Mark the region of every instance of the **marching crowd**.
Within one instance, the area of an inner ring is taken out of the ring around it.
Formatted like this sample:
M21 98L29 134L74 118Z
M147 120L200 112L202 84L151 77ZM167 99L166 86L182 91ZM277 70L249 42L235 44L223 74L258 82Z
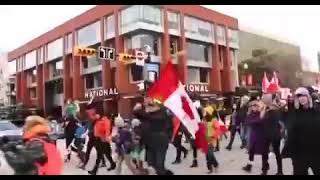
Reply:
M190 168L198 167L198 151L205 153L208 173L212 173L217 171L221 162L217 161L215 152L221 150L220 141L230 133L229 143L225 149L232 151L232 146L237 134L241 137L241 149L246 149L248 156L248 162L244 163L243 171L251 172L255 155L262 155L262 175L266 175L269 169L268 155L271 151L275 154L277 165L277 175L283 175L282 158L291 158L293 166L293 175L306 175L310 167L315 175L320 175L320 142L315 138L320 136L320 111L318 93L309 88L300 87L295 92L293 97L289 97L287 101L283 101L275 94L264 94L260 96L243 96L233 104L230 124L226 130L225 112L212 102L206 102L202 105L195 104L200 117L199 128L194 137L188 132L183 124L166 108L149 97L144 97L143 102L137 103L133 109L134 119L126 120L120 117L109 117L104 115L94 102L86 106L85 116L81 116L78 104L69 100L65 109L64 126L66 147L68 153L63 161L61 153L49 137L50 128L47 120L39 116L34 115L27 118L24 127L23 142L19 144L7 142L1 148L8 163L16 174L32 174L37 175L62 174L64 164L69 162L74 151L80 161L79 168L86 169L92 149L96 149L97 155L94 167L87 172L92 175L96 175L100 167L107 167L108 171L116 170L116 174L121 174L123 162L133 175L145 175L154 173L160 175L171 175L175 174L164 166L169 143L172 143L176 149L176 158L173 164L179 164L188 154L188 150L184 146L183 135L192 148L193 160ZM112 156L112 147L114 143L117 156Z

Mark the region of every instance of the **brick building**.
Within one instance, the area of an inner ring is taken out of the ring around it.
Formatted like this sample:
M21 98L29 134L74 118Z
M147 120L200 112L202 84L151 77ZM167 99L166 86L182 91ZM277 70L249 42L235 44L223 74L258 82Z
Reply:
M154 77L159 77L159 70L170 57L176 65L180 78L187 86L189 91L199 91L199 93L226 92L233 91L235 86L232 74L236 67L237 51L239 47L238 32L238 20L233 18L197 5L162 5L158 6L144 5L127 6L123 5L99 5L93 8L10 52L8 56L10 66L16 66L16 81L17 91L16 97L17 103L22 103L28 107L36 106L49 114L54 107L62 107L66 99L71 98L76 99L82 102L89 101L85 94L90 91L100 89L118 91L117 100L112 96L103 98L101 105L105 112L119 113L125 117L130 116L131 109L137 98L138 89L137 84L153 73ZM151 46L151 63L145 65L143 71L134 64L123 64L117 60L113 62L102 60L97 56L93 57L81 57L73 55L72 50L75 46L88 47L97 49L101 45L115 48L117 53L129 53L135 49L144 50L145 45ZM187 54L180 56L173 55L182 50L186 50Z

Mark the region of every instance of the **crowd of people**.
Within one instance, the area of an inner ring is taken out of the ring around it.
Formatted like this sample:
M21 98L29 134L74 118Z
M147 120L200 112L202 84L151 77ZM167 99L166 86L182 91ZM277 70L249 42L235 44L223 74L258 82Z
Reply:
M320 150L320 142L314 138L320 137L320 111L318 97L318 93L309 88L301 87L295 91L294 96L285 101L280 99L277 94L264 94L260 96L251 96L245 95L233 103L230 123L227 130L226 114L224 109L209 101L201 104L195 103L201 120L198 131L194 137L190 134L181 122L166 108L149 97L144 97L143 102L137 102L132 111L134 116L133 120L125 120L119 115L115 117L106 116L100 111L95 102L87 105L84 113L80 114L80 108L75 101L69 100L65 108L63 125L65 130L65 140L67 152L64 161L61 157L61 153L49 136L50 128L47 120L39 116L34 115L27 118L24 128L23 142L19 144L9 142L1 148L8 163L17 174L38 174L43 175L62 174L64 163L69 163L73 153L77 155L79 162L78 168L86 169L92 149L95 148L97 153L94 167L87 172L92 175L97 175L100 167L107 167L108 172L115 170L116 174L122 174L122 163L126 165L132 174L139 175L157 174L162 175L171 175L175 173L165 167L165 161L169 144L172 143L176 149L176 157L172 164L180 164L188 154L188 150L184 145L183 136L189 144L193 152L193 160L190 168L198 168L198 150L205 154L208 173L217 172L219 167L222 162L218 162L215 151L221 151L220 142L224 137L230 140L225 149L231 151L237 133L241 140L241 149L245 149L248 155L248 160L241 169L247 172L251 172L255 155L262 155L262 175L266 175L270 167L268 160L270 151L275 154L277 165L277 175L283 175L282 158L291 158L293 166L293 175L306 175L310 167L315 175L320 175L320 158L318 154ZM114 143L116 156L113 156L112 147ZM106 160L110 163L108 168Z

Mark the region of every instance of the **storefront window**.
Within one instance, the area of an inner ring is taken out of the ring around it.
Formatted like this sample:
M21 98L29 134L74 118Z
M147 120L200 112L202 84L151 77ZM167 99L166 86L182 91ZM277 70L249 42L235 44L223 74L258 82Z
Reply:
M208 83L209 81L209 69L205 68L199 68L189 67L188 70L188 83Z
M209 53L209 47L211 46L201 43L200 43L193 41L187 41L188 56L188 60L199 61L205 62L209 62L209 57L208 59Z
M100 26L100 21L98 21L85 27L77 31L78 39L77 37L78 43L78 45L83 47L87 47L88 46L93 45L101 41Z
M111 15L107 17L104 22L105 26L104 31L105 29L105 39L109 39L115 36L115 20L114 15Z
M25 60L26 62L24 70L32 68L36 66L37 57L36 50L35 50L31 52L27 54L26 53L26 58Z
M63 56L63 39L61 38L58 39L48 44L48 55L47 59L48 61L53 60L55 59Z
M85 75L85 87L86 89L90 89L102 87L102 72L97 72L99 73L94 73Z

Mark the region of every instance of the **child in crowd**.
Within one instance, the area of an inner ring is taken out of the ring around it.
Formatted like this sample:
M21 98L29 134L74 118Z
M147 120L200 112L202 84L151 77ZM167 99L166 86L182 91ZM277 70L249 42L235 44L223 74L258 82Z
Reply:
M86 135L87 137L88 133L87 123L84 121L77 123L77 128L75 134L74 145L75 147L72 146L72 151L78 152L77 153L79 158L82 164L85 160L85 152L83 150L86 140Z

